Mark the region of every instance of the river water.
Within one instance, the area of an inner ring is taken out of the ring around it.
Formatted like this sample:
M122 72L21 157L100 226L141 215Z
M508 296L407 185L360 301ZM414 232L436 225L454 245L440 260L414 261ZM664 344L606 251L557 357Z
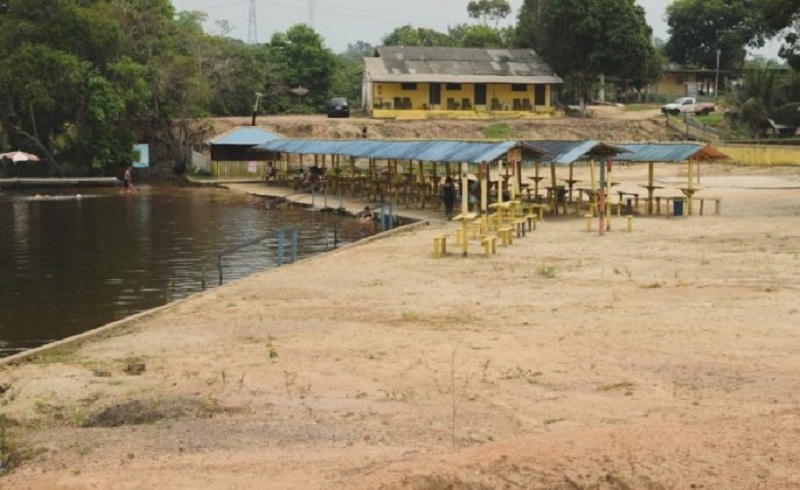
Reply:
M126 195L117 188L55 189L32 191L1 190L0 195L0 357L85 331L202 290L202 264L206 264L207 287L216 286L219 280L218 263L214 256L222 251L266 235L270 238L222 258L223 281L227 282L275 266L277 259L277 230L284 229L287 235L284 263L290 262L291 227L297 227L298 259L332 249L337 241L339 245L357 240L375 231L360 225L352 218L271 202L265 198L243 195L222 189L164 185L146 187L138 195Z

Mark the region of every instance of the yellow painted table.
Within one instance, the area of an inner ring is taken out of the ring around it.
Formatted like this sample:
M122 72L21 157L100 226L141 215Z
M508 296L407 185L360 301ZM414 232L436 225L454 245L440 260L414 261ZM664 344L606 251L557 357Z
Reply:
M462 255L467 257L468 245L468 224L472 221L477 217L477 213L463 213L455 216L451 219L461 223L461 228L459 240L462 250Z

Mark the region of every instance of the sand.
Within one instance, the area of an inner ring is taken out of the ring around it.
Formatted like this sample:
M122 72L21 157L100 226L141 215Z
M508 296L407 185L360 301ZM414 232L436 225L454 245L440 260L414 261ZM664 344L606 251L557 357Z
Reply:
M0 484L0 488L230 489L471 489L494 488L557 489L800 489L800 168L753 169L711 164L703 168L700 195L723 197L723 215L635 217L631 233L618 218L604 236L585 231L583 217L548 215L536 230L487 258L473 241L465 258L451 245L448 257L432 259L432 239L457 227L428 210L429 222L208 291L136 319L80 346L0 369L0 383L9 388L0 397L14 454L26 457ZM673 195L686 177L683 166L657 166L656 177ZM646 179L646 166L615 167L614 178L633 191ZM238 191L263 192L263 186L241 186Z

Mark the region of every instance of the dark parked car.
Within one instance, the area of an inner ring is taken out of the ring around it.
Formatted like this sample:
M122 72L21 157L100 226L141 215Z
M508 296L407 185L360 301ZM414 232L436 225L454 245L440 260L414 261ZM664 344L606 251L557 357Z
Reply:
M333 98L328 101L326 109L329 118L340 117L346 118L350 115L348 103L346 98L336 97L338 98Z

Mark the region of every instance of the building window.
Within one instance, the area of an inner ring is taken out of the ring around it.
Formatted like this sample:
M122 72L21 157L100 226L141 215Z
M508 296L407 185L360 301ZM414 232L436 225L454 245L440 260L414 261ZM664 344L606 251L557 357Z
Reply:
M527 92L527 85L525 84L512 84L510 89L514 92Z
M417 89L417 83L402 83L401 85L401 89L403 90L412 91L416 91Z
M459 83L447 83L446 86L446 90L451 91L460 91L461 89L461 84Z

